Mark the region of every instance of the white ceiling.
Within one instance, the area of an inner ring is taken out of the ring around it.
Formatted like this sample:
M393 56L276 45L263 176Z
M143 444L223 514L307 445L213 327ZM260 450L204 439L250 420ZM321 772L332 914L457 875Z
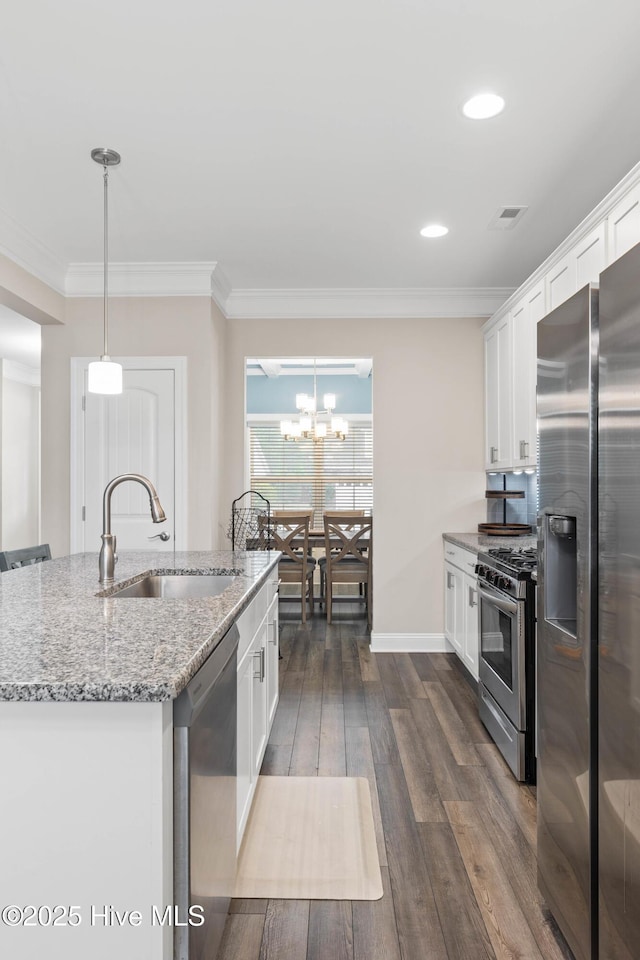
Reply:
M640 159L637 93L640 88L640 4L635 0L543 0L526 4L512 0L185 0L59 0L14 1L4 6L0 39L0 109L3 145L0 154L0 206L8 223L63 264L97 262L102 258L102 172L88 156L95 145L121 151L123 164L111 172L111 261L219 263L234 289L517 287ZM465 120L459 109L466 97L485 88L501 93L507 104L504 114L487 122ZM501 205L527 205L529 209L513 232L488 231L488 224ZM419 229L432 220L448 224L450 235L438 241L420 238Z

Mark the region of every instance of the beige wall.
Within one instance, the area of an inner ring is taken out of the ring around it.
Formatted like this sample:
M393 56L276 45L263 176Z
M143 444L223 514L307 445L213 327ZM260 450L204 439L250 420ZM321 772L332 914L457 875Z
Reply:
M207 297L170 297L164 298L120 298L110 301L109 343L113 356L187 356L188 450L188 541L190 549L211 549L220 526L217 470L220 463L220 390L219 375L224 347L224 320ZM68 299L64 325L42 327L42 510L43 540L50 543L53 556L69 553L70 416L70 358L76 356L97 356L102 344L102 301L98 299Z
M9 374L0 376L1 407L2 413L0 427L1 492L0 517L0 549L9 550L38 544L40 528L40 499L39 495L40 469L40 388L14 379ZM0 374L4 365L0 359Z
M399 320L229 321L227 333L227 409L222 502L228 505L244 490L244 361L247 356L352 356L373 358L375 552L374 557L374 632L385 634L443 634L443 560L442 531L472 531L485 516L483 453L483 340L480 319L433 319L429 320Z

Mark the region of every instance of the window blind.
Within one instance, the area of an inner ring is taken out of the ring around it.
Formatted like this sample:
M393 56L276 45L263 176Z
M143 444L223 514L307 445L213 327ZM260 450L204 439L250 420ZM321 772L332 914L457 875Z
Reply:
M259 492L270 501L271 509L299 509L310 507L314 510L313 524L321 527L323 511L334 509L363 509L369 514L372 510L372 423L363 421L349 423L349 436L343 441L331 439L315 443L311 440L287 441L281 435L279 421L250 421L248 422L250 454L250 488Z

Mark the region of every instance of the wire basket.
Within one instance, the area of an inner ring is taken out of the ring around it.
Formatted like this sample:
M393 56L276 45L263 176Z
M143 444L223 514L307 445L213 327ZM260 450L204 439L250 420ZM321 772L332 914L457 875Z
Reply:
M238 550L255 549L260 542L261 531L259 517L267 517L267 528L270 523L270 501L257 491L247 490L232 502L231 520L227 534L232 543L232 550Z

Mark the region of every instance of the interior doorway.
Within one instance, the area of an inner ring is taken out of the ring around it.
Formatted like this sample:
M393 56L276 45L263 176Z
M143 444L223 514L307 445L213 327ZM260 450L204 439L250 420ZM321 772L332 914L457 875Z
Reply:
M41 539L41 470L40 397L41 329L38 324L0 304L0 550L10 550L37 545Z
M155 550L161 552L186 549L186 357L129 357L116 358L123 367L123 393L115 396L89 394L86 387L89 358L73 358L71 396L72 423L71 466L71 552L95 551L99 547L102 530L102 496L107 483L116 476L126 473L138 473L148 477L155 487L167 517L161 527L154 526L150 514L148 497L140 483L124 483L114 491L112 502L113 533L117 535L118 548L122 550Z

